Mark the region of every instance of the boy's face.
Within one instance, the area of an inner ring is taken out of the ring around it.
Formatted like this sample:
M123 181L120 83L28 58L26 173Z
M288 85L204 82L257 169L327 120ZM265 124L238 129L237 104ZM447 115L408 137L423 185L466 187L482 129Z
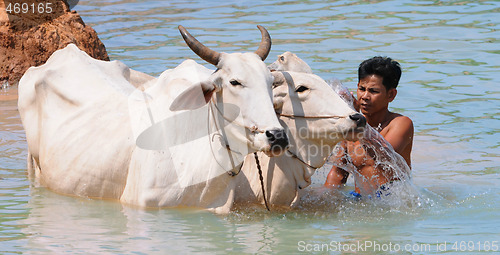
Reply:
M357 98L359 102L361 112L365 115L369 116L373 114L377 113L388 108L388 104L393 101L398 91L394 88L387 90L382 83L383 79L381 76L375 75L369 75L358 82L357 94Z

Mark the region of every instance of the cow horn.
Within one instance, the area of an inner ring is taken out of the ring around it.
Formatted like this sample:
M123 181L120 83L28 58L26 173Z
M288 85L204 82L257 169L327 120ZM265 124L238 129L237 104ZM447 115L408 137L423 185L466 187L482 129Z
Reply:
M179 25L178 28L183 38L192 51L195 53L204 60L216 66L217 66L218 63L220 58L220 53L210 49L206 46L205 46L196 39L181 25Z
M267 30L262 26L258 25L257 27L261 32L262 38L259 47L255 52L262 60L263 61L266 59L270 51L272 42L271 43L271 38Z

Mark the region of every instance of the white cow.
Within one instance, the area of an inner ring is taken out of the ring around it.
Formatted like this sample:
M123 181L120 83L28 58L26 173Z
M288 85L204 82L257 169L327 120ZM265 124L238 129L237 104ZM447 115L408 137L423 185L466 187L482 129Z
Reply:
M299 72L308 73L312 74L312 70L309 65L295 54L291 52L288 51L278 56L277 60L268 66L269 69L273 71L292 71Z
M299 197L298 191L310 185L312 176L317 168L323 166L334 147L341 140L356 140L363 130L367 120L352 108L334 89L342 84L328 84L317 75L306 73L277 71L273 73L275 80L273 85L274 101L275 107L280 116L280 121L287 131L290 142L288 152L281 156L271 158L262 153L257 154L262 168L265 194L270 207L291 207ZM253 155L247 155L239 179L235 202L239 205L264 203L261 183L257 171L256 161Z
M255 151L262 151L270 155L278 155L288 146L288 140L275 114L272 101L272 76L263 61L269 52L271 44L270 36L263 27L258 26L262 34L262 41L256 53L218 53L201 44L179 25L182 36L190 48L203 59L217 67L215 73L189 59L174 69L165 71L158 79L131 70L119 61L105 62L93 59L73 45L54 53L44 65L30 68L21 79L19 86L19 109L28 144L28 169L35 182L56 192L63 194L119 200L124 203L145 207L193 206L205 208L222 213L227 212L232 205L236 178L230 176L240 169L244 156Z

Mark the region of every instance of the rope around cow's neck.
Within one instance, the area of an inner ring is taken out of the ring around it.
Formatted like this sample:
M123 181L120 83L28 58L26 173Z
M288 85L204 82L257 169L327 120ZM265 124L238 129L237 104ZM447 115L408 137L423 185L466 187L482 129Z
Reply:
M233 120L228 119L217 106L217 103L212 99L210 103L212 104L222 118L227 121L235 124L246 129L256 132L264 133L265 131L261 130L256 127L248 127L245 125L237 122ZM270 211L265 191L264 183L263 178L263 174L258 157L257 153L254 151L254 156L256 161L256 165L257 165L263 198L266 209ZM338 119L343 118L348 118L345 116L328 115L326 116L303 116L287 114L280 113L279 116L291 118L310 118L314 119L327 118L334 118ZM320 167L315 167L309 164L293 153L287 148L287 152L291 154L292 157L298 160L305 165L315 170ZM229 145L225 140L226 146L226 150L227 148L229 154L231 154L231 150ZM232 176L236 176L241 170L236 173L231 171L227 172ZM235 168L232 156L233 155L229 155L233 166ZM212 110L212 115L216 123L215 116ZM216 124L216 128L218 129L217 124Z
M268 212L269 211L270 211L267 200L265 192L262 169L261 170L260 162L258 158L257 152L254 152L254 156L256 161L256 164L258 169L259 177L261 185L262 193L264 201L265 206Z
M212 99L210 103L214 106L214 107L222 118L227 121L235 124L246 129L256 132L264 133L265 131L258 129L260 128L254 127L248 127L245 125L228 119L217 106L217 103ZM265 192L263 176L263 174L258 157L257 152L254 152L254 156L255 158L259 176L265 206L268 212L269 211L270 211ZM229 145L225 140L226 144L226 148L227 150L230 155L232 150L231 150ZM241 170L236 173L232 172L233 171L228 171L228 173L232 176L238 175ZM231 162L234 167L234 163L231 154L230 156ZM215 123L216 121L215 117L212 110L212 113ZM217 125L216 123L216 128L218 129Z
M254 155L256 162L256 163L258 170L260 182L264 200L264 203L267 210L270 211L267 200L265 192L263 177L262 169L261 168L257 153L255 152L254 151ZM233 123L242 127L247 128L253 131L260 132L264 132L257 129L251 129L247 127L246 126L230 120L226 117L223 114L217 106L215 102L211 101L210 104L216 108L218 113L227 121ZM224 141L226 144L226 148L229 154L233 168L237 168L234 165L234 161L232 158L231 151L232 151L229 145L226 141ZM237 172L229 171L227 172L232 176L234 176L240 173L241 169ZM216 119L213 111L211 111L217 130L219 130ZM211 106L210 109L212 108Z
M281 116L289 118L309 118L314 119L331 118L339 119L342 118L347 118L347 116L332 115L318 116L305 116L290 114L278 113L279 116Z
M264 183L263 178L263 173L260 165L260 161L259 161L257 152L254 152L254 155L258 171L261 187L264 202L265 208L266 206L267 211L270 211L265 191ZM298 160L302 163L311 168L315 170L319 168L320 167L315 167L310 165L293 153L288 149L287 148L287 152L291 154L292 157Z
M239 174L241 170L241 167L236 173L236 168L234 160L232 155L232 151L230 147L228 142L225 139L225 134L221 134L221 132L225 132L223 130L219 128L214 112L212 109L212 105L216 105L211 100L209 103L209 109L208 107L209 115L207 121L207 125L209 141L210 146L213 157L216 159L216 155L215 157L212 146L213 138L215 135L219 135L224 141L226 149L228 153L228 156L231 162L232 167L233 171L227 171L227 173L231 176L235 176ZM214 134L211 139L210 137L210 125L209 121L210 117L210 112L211 114L213 119L217 134ZM217 164L219 164L220 167L224 168L220 163L216 160ZM222 115L220 111L218 112Z
M311 168L315 170L321 167L316 167L309 164L300 158L295 154L288 149L287 148L287 152L292 155L291 156L291 157L296 159L298 160L302 163Z
M279 113L278 115L281 116L289 118L307 118L314 119L333 118L338 119L343 118L347 118L347 116L332 115L318 116L305 116L290 114ZM309 164L303 160L295 154L288 149L287 148L287 152L290 153L292 157L298 160L302 163L311 168L315 170L321 167L316 167Z

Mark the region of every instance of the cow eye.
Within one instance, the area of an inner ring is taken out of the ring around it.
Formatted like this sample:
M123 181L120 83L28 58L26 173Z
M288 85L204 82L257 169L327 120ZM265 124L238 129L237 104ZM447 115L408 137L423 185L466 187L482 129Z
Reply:
M280 60L283 61L285 60L284 56L279 56Z
M241 86L242 85L239 81L235 80L231 80L230 83L231 85L235 86L240 85Z
M295 91L299 93L309 90L310 89L304 86L299 86Z

